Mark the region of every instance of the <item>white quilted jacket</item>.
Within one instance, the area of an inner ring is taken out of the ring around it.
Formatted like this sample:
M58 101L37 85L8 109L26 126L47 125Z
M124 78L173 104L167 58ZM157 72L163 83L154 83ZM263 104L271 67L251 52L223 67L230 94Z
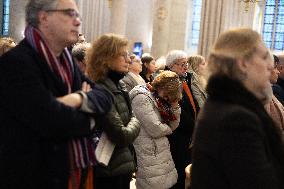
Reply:
M132 107L136 117L141 123L141 127L139 135L134 142L134 145L137 156L138 167L138 171L136 174L136 189L164 189L169 188L174 185L177 181L178 176L175 167L171 154L170 149L170 145L166 136L171 134L173 130L177 128L180 118L180 109L175 110L175 114L178 119L172 122L168 125L161 122L161 118L157 108L157 105L153 97L148 89L144 86L137 86L130 91L130 97L132 101Z

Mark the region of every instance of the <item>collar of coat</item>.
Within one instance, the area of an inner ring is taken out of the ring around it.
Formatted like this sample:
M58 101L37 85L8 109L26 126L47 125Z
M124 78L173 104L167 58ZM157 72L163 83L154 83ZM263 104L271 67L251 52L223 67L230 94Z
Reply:
M256 109L260 109L264 111L265 111L264 107L260 100L258 100L254 94L247 90L241 82L237 80L229 78L228 76L213 76L208 80L207 90L209 97L210 98L215 101L221 101L230 103L234 104L238 104L246 107L252 110Z
M272 150L272 153L276 156L283 168L284 168L284 149L283 140L280 129L274 123L271 118L265 110L263 104L249 91L245 88L241 82L230 78L226 76L212 76L209 80L207 87L207 91L209 95L208 101L215 101L223 103L234 104L239 105L244 107L250 111L255 113L263 124L259 126L263 128L265 134L268 139L268 142Z

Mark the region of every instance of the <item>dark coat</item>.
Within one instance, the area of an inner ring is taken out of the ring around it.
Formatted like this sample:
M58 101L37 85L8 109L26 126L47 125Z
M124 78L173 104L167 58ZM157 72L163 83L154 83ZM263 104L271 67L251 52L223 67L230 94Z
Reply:
M273 85L272 86L273 92L276 98L280 101L283 106L284 106L284 80L283 80L280 78L278 78L277 83Z
M180 101L181 109L180 122L178 128L170 135L168 137L170 144L171 153L178 173L178 181L176 185L173 187L180 188L184 188L185 182L184 183L185 177L185 171L184 171L186 167L191 161L189 147L192 140L192 136L194 128L195 122L195 114L193 108L187 95L185 91L183 90L182 94L183 96L181 102ZM188 85L190 90L192 91L191 88L191 75L192 74L188 73L186 78L183 78ZM194 99L195 104L198 112L198 110L199 110L197 101Z
M116 145L108 166L106 167L99 165L96 166L95 171L95 177L109 177L125 175L131 175L135 171L136 167L135 156L134 149L132 144L139 134L140 128L140 124L138 120L134 116L132 112L130 101L127 90L122 88L118 81L120 80L114 81L107 77L104 81L98 81L99 85L103 86L107 89L112 93L114 98L114 102L112 110L105 116L98 118L96 122L97 127L102 129L107 135L112 142Z
M62 189L67 188L69 172L68 142L71 138L90 135L91 133L89 116L73 108L64 105L58 102L55 97L63 96L67 94L67 89L59 77L54 74L50 69L47 63L31 47L24 39L19 45L1 57L0 62L0 149L0 188L11 189L29 188L30 189ZM86 79L75 64L72 91L80 90L82 81Z
M191 189L284 189L284 147L280 132L270 117L265 110L261 102L239 82L224 76L215 76L209 80L207 89L209 97L204 107L199 114L194 137L192 170L191 173L192 178Z

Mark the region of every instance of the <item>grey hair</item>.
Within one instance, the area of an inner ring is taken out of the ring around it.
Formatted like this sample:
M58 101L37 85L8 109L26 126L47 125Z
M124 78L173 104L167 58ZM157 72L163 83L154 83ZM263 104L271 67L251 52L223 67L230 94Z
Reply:
M187 58L187 54L184 51L180 50L173 50L169 52L166 57L166 66L170 68L178 59Z
M87 50L91 48L91 44L89 43L84 42L82 43L78 43L73 46L72 50L72 54L74 57L75 58L79 61L84 61L85 59L86 54Z
M35 27L37 27L39 23L38 17L38 13L41 11L51 10L56 8L57 5L59 0L29 0L29 1L26 6L26 23Z

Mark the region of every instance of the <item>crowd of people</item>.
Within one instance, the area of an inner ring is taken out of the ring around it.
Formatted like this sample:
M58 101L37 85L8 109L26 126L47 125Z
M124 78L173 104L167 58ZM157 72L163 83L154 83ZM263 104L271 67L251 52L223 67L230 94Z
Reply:
M0 38L0 188L7 189L99 189L114 188L125 189L130 188L130 182L134 178L137 189L222 189L284 189L284 55L274 56L265 45L259 33L247 28L237 28L226 31L220 35L212 48L208 59L199 55L189 55L182 50L172 50L162 57L158 59L149 54L145 54L140 57L129 52L129 43L127 37L116 34L104 34L91 43L87 43L84 35L79 32L79 28L82 23L75 0L29 0L26 9L26 19L25 38L17 44L12 38ZM186 184L188 178L190 183Z

